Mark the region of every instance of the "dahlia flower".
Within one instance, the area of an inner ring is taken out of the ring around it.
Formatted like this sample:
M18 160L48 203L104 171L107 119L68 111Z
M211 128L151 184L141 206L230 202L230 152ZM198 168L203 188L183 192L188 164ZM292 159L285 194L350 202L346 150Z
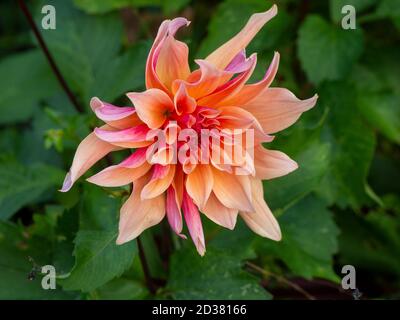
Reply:
M298 167L296 162L280 151L266 149L262 144L273 140L271 135L292 125L302 113L315 105L317 96L304 100L299 99L287 89L270 86L277 72L280 55L276 52L263 78L256 83L246 84L256 66L257 54L246 56L245 48L265 23L278 14L275 4L269 11L253 14L242 30L227 42L203 59L194 60L199 67L192 72L188 64L188 45L175 39L175 34L182 27L190 24L184 17L163 21L147 58L145 75L146 91L126 93L133 106L118 107L94 97L90 103L92 110L105 124L88 135L79 145L61 191L66 192L71 188L74 182L99 160L111 152L123 149L132 149L132 154L122 162L105 169L86 180L99 186L114 187L133 184L132 192L121 208L117 244L122 244L136 238L146 229L158 223L166 216L173 231L182 238L187 238L182 232L184 219L190 235L200 255L204 255L206 249L200 213L221 226L234 229L238 214L255 233L277 241L281 239L281 233L278 223L264 200L262 180L286 175Z

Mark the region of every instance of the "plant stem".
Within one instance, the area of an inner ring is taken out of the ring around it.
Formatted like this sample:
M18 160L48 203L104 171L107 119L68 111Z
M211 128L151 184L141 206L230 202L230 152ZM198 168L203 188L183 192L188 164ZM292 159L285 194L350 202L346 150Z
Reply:
M25 0L18 0L18 3L28 22L37 40L49 63L54 73L63 89L67 95L69 99L79 113L85 112L76 99L74 95L65 80L57 66L50 52L49 51L45 42L37 27L29 10L24 1Z
M140 260L144 274L146 284L151 294L155 294L156 292L156 287L152 280L150 272L145 254L143 246L139 235L137 239L138 248Z
M276 280L289 286L298 292L304 295L307 299L311 300L315 300L315 297L310 294L298 285L283 277L275 274L260 267L250 262L246 262L247 266L263 275L268 277L270 276L275 278Z

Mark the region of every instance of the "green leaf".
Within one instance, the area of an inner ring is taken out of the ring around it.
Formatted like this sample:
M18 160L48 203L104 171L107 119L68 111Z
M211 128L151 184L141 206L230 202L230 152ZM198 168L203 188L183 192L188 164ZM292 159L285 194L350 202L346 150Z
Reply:
M295 171L285 176L271 180L267 180L263 181L265 199L272 210L283 209L287 208L310 193L315 189L319 188L319 184L322 178L328 169L329 162L330 148L329 144L322 143L314 139L313 142L311 138L311 143L307 145L303 144L303 150L296 155L291 155L294 160L298 162L299 168ZM294 135L292 138L295 142L299 142Z
M96 291L92 293L92 297L90 297L94 299L109 300L129 300L144 299L148 294L147 289L143 287L143 285L134 280L123 278L118 278L97 289Z
M356 105L356 97L354 94L354 89L351 85L344 83L328 83L320 89L321 104L328 106L330 109L326 125L323 131L322 139L331 145L332 149L329 170L321 182L318 193L326 198L330 204L335 202L341 206L345 206L349 205L355 208L359 208L363 204L368 203L370 200L366 192L366 180L374 153L376 140L374 132L363 121Z
M271 295L259 285L257 279L248 273L242 270L242 265L241 261L223 250L215 249L209 246L206 254L203 258L197 254L193 248L179 250L174 253L171 258L170 273L167 289L175 299L221 299L225 300L236 299L270 299Z
M87 107L91 96L98 96L102 99L112 101L129 91L144 87L144 69L148 44L140 42L120 55L123 33L122 21L117 14L111 14L95 16L89 16L74 8L70 2L57 3L57 21L64 21L57 25L56 33L52 30L42 30L43 35L63 75L68 83L81 98L81 103ZM41 19L40 3L37 7L37 20ZM45 3L52 4L52 0Z
M7 219L24 206L40 199L44 192L53 186L55 192L57 187L59 187L62 181L63 172L60 170L53 167L41 164L37 164L30 166L24 166L9 157L0 157L0 220L4 220Z
M298 40L298 55L303 69L306 73L308 77L314 84L318 84L325 80L338 80L344 78L349 72L352 66L359 58L363 50L363 37L360 29L352 30L344 30L337 26L331 25L318 15L309 15L300 28Z
M85 292L91 291L95 289L116 277L121 275L132 263L137 250L135 241L119 246L115 243L117 236L117 231L86 231L80 230L75 239L75 246L74 255L76 259L75 265L71 272L70 276L61 283L64 289L71 290L81 290Z
M339 279L332 269L333 261L332 257L338 250L337 238L339 231L333 220L332 215L326 207L326 203L320 199L310 195L302 200L279 216L278 220L282 230L283 239L279 242L275 242L259 238L257 250L261 255L273 255L284 261L289 268L295 275L309 279L316 277L337 281Z
M330 14L333 21L337 23L341 21L341 20L344 16L341 11L344 6L349 5L353 6L355 8L357 16L358 18L358 14L361 13L367 9L371 7L377 3L377 0L330 0Z
M19 228L12 223L0 221L0 299L70 299L74 298L74 294L65 293L60 290L57 281L55 290L44 290L41 285L41 278L38 273L33 281L28 280L28 274L32 271L33 267L28 258L32 257L37 265L42 265L51 264L51 258L49 254L49 250L48 243L42 240L32 239L26 239Z
M357 270L368 270L370 273L379 275L390 274L400 278L400 261L398 258L400 254L400 226L399 222L400 214L400 204L398 196L397 201L394 208L390 205L385 208L374 210L370 212L364 217L352 213L347 211L341 211L336 215L338 224L342 231L339 241L341 255L339 260L343 264L351 264L357 266ZM387 202L388 198L384 198L384 202Z
M31 117L39 105L40 100L53 94L59 89L56 79L52 74L47 62L42 52L38 50L30 50L25 52L12 55L0 61L0 72L3 76L0 80L0 124L4 124L25 121ZM29 70L29 76L27 76L27 70Z
M123 245L116 245L116 239L118 234L117 217L119 212L120 202L104 193L100 188L86 184L80 207L80 228L74 241L75 245L74 252L75 260L75 264L71 271L61 283L64 288L68 290L80 290L86 292L92 291L118 276L119 276L130 267L137 252L136 242L132 241Z

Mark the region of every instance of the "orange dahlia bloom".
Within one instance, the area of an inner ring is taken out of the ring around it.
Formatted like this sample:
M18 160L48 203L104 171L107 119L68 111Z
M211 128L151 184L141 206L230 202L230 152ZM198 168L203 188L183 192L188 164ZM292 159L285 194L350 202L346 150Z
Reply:
M148 57L146 67L146 92L127 92L133 107L118 107L102 101L96 97L91 100L91 106L96 116L107 124L96 129L83 140L78 147L70 170L66 177L61 191L68 191L76 180L101 158L114 151L126 148L135 150L130 156L119 164L111 166L86 180L101 186L117 187L133 183L132 193L121 209L117 243L122 244L139 236L145 229L157 224L166 216L171 227L181 238L187 238L182 232L184 220L199 254L205 254L205 243L200 213L223 227L234 229L238 214L254 232L262 236L278 241L282 238L279 225L264 200L262 181L285 175L297 168L297 163L280 151L266 149L261 145L274 139L271 135L292 125L302 113L315 105L317 96L301 101L287 89L270 87L278 68L279 54L275 53L272 61L263 78L258 83L246 84L256 66L257 54L246 57L245 48L265 23L278 14L275 4L269 11L252 15L248 22L240 32L204 59L194 60L199 68L191 72L188 61L188 48L186 44L175 39L175 33L182 27L190 24L184 17L162 22ZM196 139L205 129L211 134L205 139ZM214 139L219 143L209 143L209 138Z

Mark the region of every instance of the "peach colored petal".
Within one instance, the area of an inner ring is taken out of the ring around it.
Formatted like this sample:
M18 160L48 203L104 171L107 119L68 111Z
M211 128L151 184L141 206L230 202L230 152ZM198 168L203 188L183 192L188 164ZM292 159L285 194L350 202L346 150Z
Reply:
M215 90L220 86L224 84L232 77L234 73L218 69L214 66L208 62L204 60L194 60L199 65L200 69L196 70L190 75L186 81L181 80L177 80L173 82L172 89L173 93L176 93L181 85L184 84L189 95L194 98L198 99L207 95L211 93Z
M285 154L279 151L265 149L260 145L255 148L254 153L254 165L256 169L256 178L263 180L268 179L272 179L278 177L283 176L297 169L298 167L297 163L291 159Z
M175 109L178 115L180 115L183 113L192 113L196 108L196 100L188 95L185 85L181 83L175 95L174 100Z
M206 250L205 247L205 242L203 230L200 215L198 209L193 202L189 195L184 191L182 208L187 226L191 237L194 243L199 254L202 256L204 255Z
M271 134L282 130L290 126L298 120L302 113L312 108L316 103L318 97L316 94L311 98L304 100L298 99L293 93L286 89L282 88L268 88L254 99L242 106L242 108L252 113L258 120L266 133Z
M131 107L118 107L108 103L101 101L98 97L93 97L90 102L90 106L95 113L97 117L105 122L111 126L118 129L124 129L135 126L142 124L136 113L135 108Z
M205 206L202 211L209 219L218 224L228 229L233 230L235 226L238 214L238 210L234 209L228 208L221 203L215 195L214 193L211 193Z
M184 239L186 239L185 235L181 233L182 231L183 225L181 212L180 207L178 204L176 195L175 190L172 185L167 189L166 202L166 210L168 221L171 227L177 235Z
M156 72L161 82L169 89L170 89L173 81L177 79L181 79L185 80L189 76L190 72L188 61L188 54L189 50L186 44L180 41L178 41L171 35L167 35L161 47L156 64Z
M116 146L127 148L138 148L150 145L153 142L146 140L149 129L146 125L143 124L138 126L126 129L120 130L119 131L101 128L95 128L94 133L98 138L104 141L112 144Z
M250 178L253 200L254 210L249 212L240 211L240 215L251 230L263 237L266 237L271 239L277 241L281 240L281 233L279 225L274 216L268 207L264 199L263 188L261 180L253 178Z
M213 174L211 169L209 165L198 164L194 170L189 174L187 175L186 186L186 190L189 195L193 200L201 211L204 207L212 190L213 184Z
M184 26L187 26L191 23L186 19L181 17L171 20L167 20L163 21L159 28L157 35L149 54L146 64L146 89L155 88L160 89L168 93L168 90L163 84L158 77L155 68L156 68L157 60L166 37L169 35L174 36L178 29Z
M132 92L128 93L127 95L134 105L137 113L140 119L145 123L152 129L156 129L160 127L164 123L167 118L168 113L174 110L174 105L170 97L164 92L158 89L149 89L144 92L140 93Z
M225 99L229 99L229 97L235 95L236 92L240 91L252 74L255 68L257 61L257 55L253 53L248 60L248 64L244 64L247 68L239 75L211 94L200 99L198 102L199 105L208 106L217 106L221 104ZM235 70L240 70L241 65L234 67L231 71L238 72Z
M131 183L141 177L149 171L151 167L150 163L145 162L138 167L134 168L130 168L118 165L111 166L103 170L87 179L87 181L100 186L107 187L117 187L126 185Z
M205 59L220 69L224 69L233 59L241 50L245 49L250 42L264 25L277 14L277 6L273 5L268 11L261 13L257 13L252 15L247 23L242 30L227 42L213 52L209 56Z
M170 165L164 166L157 164L153 166L152 176L150 180L143 188L141 192L141 199L148 199L156 197L166 191L171 184L173 180L175 172L175 165Z
M236 91L232 94L219 102L216 106L241 106L254 99L266 89L270 86L274 79L278 70L280 56L278 52L275 52L273 59L262 80L256 83L244 85L240 90Z
M77 149L73 160L72 165L64 180L63 185L60 191L62 192L66 192L70 190L75 181L81 176L89 169L99 160L112 151L120 150L122 148L103 141L96 137L96 135L92 132L80 143ZM105 125L101 128L106 129L110 129L109 125Z
M120 245L134 239L142 233L146 229L159 223L165 217L165 195L163 194L151 199L142 200L140 196L141 191L148 179L147 174L146 176L139 178L134 184L132 193L128 199L121 208L119 224L119 234L116 243Z
M250 181L248 176L235 175L220 171L220 170L213 168L214 182L213 191L220 202L225 206L229 208L241 210L246 211L253 211L251 188Z

